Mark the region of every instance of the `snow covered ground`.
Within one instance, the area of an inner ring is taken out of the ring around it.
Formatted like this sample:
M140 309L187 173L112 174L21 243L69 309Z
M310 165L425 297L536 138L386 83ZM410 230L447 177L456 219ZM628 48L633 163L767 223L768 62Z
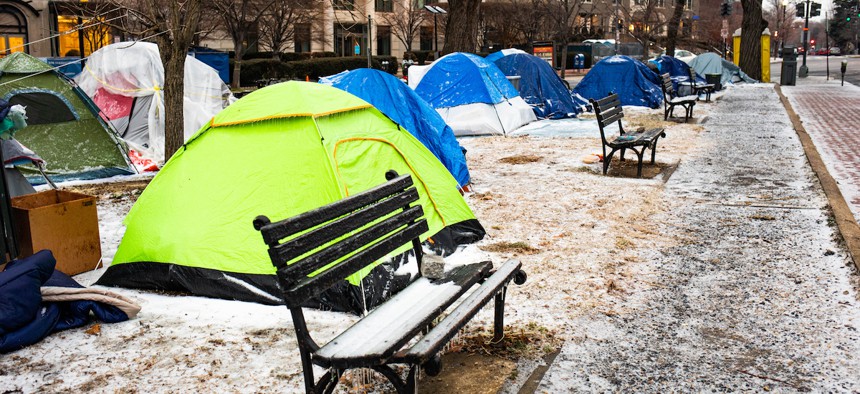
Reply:
M796 387L739 373L720 375L719 385L698 373L736 369L780 379L812 389L858 390L856 386L838 386L844 376L857 376L856 346L849 341L856 332L842 326L855 326L855 295L842 247L834 240L821 193L802 162L802 152L783 125L772 129L760 123L732 118L739 112L758 111L755 102L771 100L766 86L733 87L723 102L699 103L694 113L705 125L664 123L661 110L625 109L629 123L666 126L667 138L659 141L657 159L666 174L678 167L672 178L637 179L601 175L601 164L584 164L582 158L601 149L599 134L591 122L576 120L542 121L522 131L532 136L463 138L475 190L465 196L489 234L477 247L490 250L504 242L528 246L514 250L487 253L470 246L469 254L489 253L497 263L511 257L520 259L529 275L527 284L510 288L505 316L509 332L539 326L566 342L561 355L542 383L540 392L701 390L708 389L763 390L765 384L791 390ZM85 328L58 333L31 347L0 357L0 392L300 392L302 387L301 368L288 310L283 307L110 288L139 301L143 308L138 318L128 322L102 325L99 334L87 334ZM124 230L121 221L137 194L132 190L98 196L104 263L109 264ZM314 336L326 340L356 320L353 315L308 310L307 319ZM701 208L748 201L756 198L804 208L717 215ZM825 366L834 378L796 380L784 374L729 363L733 357L771 365L788 364L787 373ZM539 362L520 359L520 371L503 389L515 393ZM770 135L778 136L771 155L752 158L741 149L745 144L770 142ZM723 343L727 347L712 358L697 349L697 340L706 340L704 350ZM797 348L790 358L775 350L755 354L758 347L779 348L783 343ZM488 326L492 320L492 308L481 313L471 327ZM92 284L102 269L76 276L82 284ZM757 240L750 241L744 230L762 231ZM709 294L721 289L720 304L710 301ZM747 282L729 282L739 276L755 275ZM756 319L768 319L768 326L753 324ZM695 366L696 376L684 373Z

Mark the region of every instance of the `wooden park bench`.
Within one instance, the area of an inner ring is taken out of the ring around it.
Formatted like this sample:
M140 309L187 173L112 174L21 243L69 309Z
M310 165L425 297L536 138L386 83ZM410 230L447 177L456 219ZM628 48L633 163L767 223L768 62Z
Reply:
M710 103L710 97L713 92L715 92L716 85L697 81L697 76L695 71L692 67L688 67L689 80L685 82L682 82L683 86L689 86L692 94L696 96L697 100L703 93L706 96L705 101Z
M399 393L416 392L419 367L432 377L441 371L440 351L491 299L495 299L494 340L502 340L504 303L508 282L525 283L526 277L519 261L510 260L494 270L490 261L457 266L447 271L439 278L431 279L421 275L422 251L419 235L429 230L421 205L412 205L420 198L410 175L398 176L393 170L386 173L387 183L297 216L273 223L265 216L258 216L252 223L261 232L277 274L284 301L291 313L301 356L306 393L331 393L344 372L349 369L368 368L381 374L391 382ZM320 345L313 340L307 328L302 308L304 303L356 272L409 243L415 254L420 276L403 290L386 301L326 344ZM402 379L394 367L395 363L408 366L406 378ZM314 377L313 364L327 369L317 382Z
M669 117L673 115L674 108L678 106L685 108L685 122L687 122L692 116L693 109L696 103L696 98L691 96L687 97L677 97L669 73L661 74L662 80L662 88L664 107L664 120L668 120Z
M605 98L599 100L589 99L596 115L603 146L603 174L607 174L609 165L615 152L620 150L620 159L624 161L624 154L627 149L633 150L638 155L638 164L637 177L642 177L642 169L643 155L646 149L651 148L651 163L655 164L655 159L657 140L661 137L665 137L664 129L660 128L646 130L639 132L626 132L621 121L624 115L618 94L611 94ZM610 126L617 121L618 131L618 136L608 140L606 128ZM607 156L607 146L610 150Z

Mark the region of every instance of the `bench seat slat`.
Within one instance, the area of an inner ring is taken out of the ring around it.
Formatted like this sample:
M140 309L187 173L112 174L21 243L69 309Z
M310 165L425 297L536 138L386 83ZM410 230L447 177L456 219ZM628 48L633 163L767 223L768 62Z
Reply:
M402 352L395 356L395 360L412 363L423 363L442 349L455 334L495 296L503 286L511 280L522 264L516 260L509 260L498 269L446 317L426 335L407 351Z
M406 244L428 230L428 225L424 219L419 222L414 223L365 249L360 251L313 277L304 277L291 287L284 289L284 300L288 307L297 307L310 298L318 295L332 286L339 281L354 273L365 266L385 256L402 245ZM290 268L288 266L277 271L281 283L293 283L295 277L286 274L283 270Z
M364 206L372 204L381 199L381 195L392 195L402 191L413 185L413 181L410 174L404 174L388 182L347 198L332 203L323 207L318 208L275 223L267 224L260 229L265 243L271 247L277 245L280 240L344 215Z
M405 289L384 303L318 350L314 355L315 361L334 368L359 367L377 365L400 349L423 328L482 278L486 276L492 267L491 262L484 262L454 267L444 278L433 280L422 277L418 279Z

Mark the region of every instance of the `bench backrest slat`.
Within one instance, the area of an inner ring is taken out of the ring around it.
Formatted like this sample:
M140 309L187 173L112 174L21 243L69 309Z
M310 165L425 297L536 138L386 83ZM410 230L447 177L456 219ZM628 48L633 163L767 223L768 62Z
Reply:
M423 208L419 205L397 214L359 232L307 256L293 263L279 269L279 273L286 275L285 279L289 282L296 282L328 264L341 259L382 237L420 218L423 214ZM282 254L292 254L292 242L281 244L277 253ZM356 272L364 266L355 267ZM363 221L362 226L368 223Z
M619 134L621 135L625 134L621 120L624 117L619 96L613 93L606 97L598 100L591 99L590 101L594 110L597 119L603 145L604 149L608 143L605 128L612 125L612 123L617 122Z
M332 203L323 207L315 209L281 221L263 226L260 230L263 236L264 242L271 247L277 245L280 240L296 234L300 232L331 220L379 200L381 196L390 196L413 185L411 176L403 175L383 184L349 197Z
M357 253L313 277L305 277L290 287L284 289L284 300L288 307L294 308L300 306L308 299L318 295L335 284L368 264L381 258L400 246L409 242L428 230L426 220L414 223L384 239Z
M298 236L285 243L270 248L270 256L276 267L280 268L289 262L325 244L361 228L370 222L409 205L418 200L418 192L414 187L360 210L354 211Z

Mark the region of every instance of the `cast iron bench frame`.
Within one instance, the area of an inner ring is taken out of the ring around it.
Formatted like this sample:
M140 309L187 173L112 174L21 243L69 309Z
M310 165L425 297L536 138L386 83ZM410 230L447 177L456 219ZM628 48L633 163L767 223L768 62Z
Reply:
M677 97L670 77L668 73L661 74L662 82L662 88L664 107L664 120L668 120L673 114L674 108L679 105L685 109L685 122L687 122L692 116L693 109L696 103L696 99L692 99Z
M509 281L524 284L526 277L519 261L510 260L495 269L489 261L455 267L436 280L421 276L422 250L419 235L429 230L421 205L411 205L420 198L410 175L400 176L389 170L386 183L336 202L275 223L261 215L253 220L254 227L261 232L277 274L284 301L291 313L302 362L306 393L331 393L346 369L369 368L381 374L391 382L399 393L416 392L419 367L432 377L441 371L440 351L490 300L494 298L494 341L502 340L504 327L504 302ZM410 242L419 266L419 277L408 286L321 347L313 340L306 326L302 305L358 270L386 256ZM405 380L392 368L392 364L407 364L408 372ZM314 381L313 364L328 369L318 381ZM459 304L444 316L445 311L459 299ZM472 287L477 288L465 297Z
M697 100L702 93L706 95L705 101L710 102L711 93L715 92L715 84L697 82L697 75L695 71L692 67L688 67L689 81L681 83L684 85L688 85L691 89L693 94L696 95Z
M597 118L603 147L603 175L607 174L610 162L615 152L620 150L620 160L624 161L624 154L627 149L633 150L638 155L638 164L637 177L641 178L642 172L643 155L646 149L651 148L651 164L655 164L656 147L658 139L666 136L663 128L658 128L637 132L626 132L621 121L624 115L618 95L614 93L600 100L589 99ZM619 135L611 140L607 139L605 129L617 121ZM607 146L611 149L607 156Z

